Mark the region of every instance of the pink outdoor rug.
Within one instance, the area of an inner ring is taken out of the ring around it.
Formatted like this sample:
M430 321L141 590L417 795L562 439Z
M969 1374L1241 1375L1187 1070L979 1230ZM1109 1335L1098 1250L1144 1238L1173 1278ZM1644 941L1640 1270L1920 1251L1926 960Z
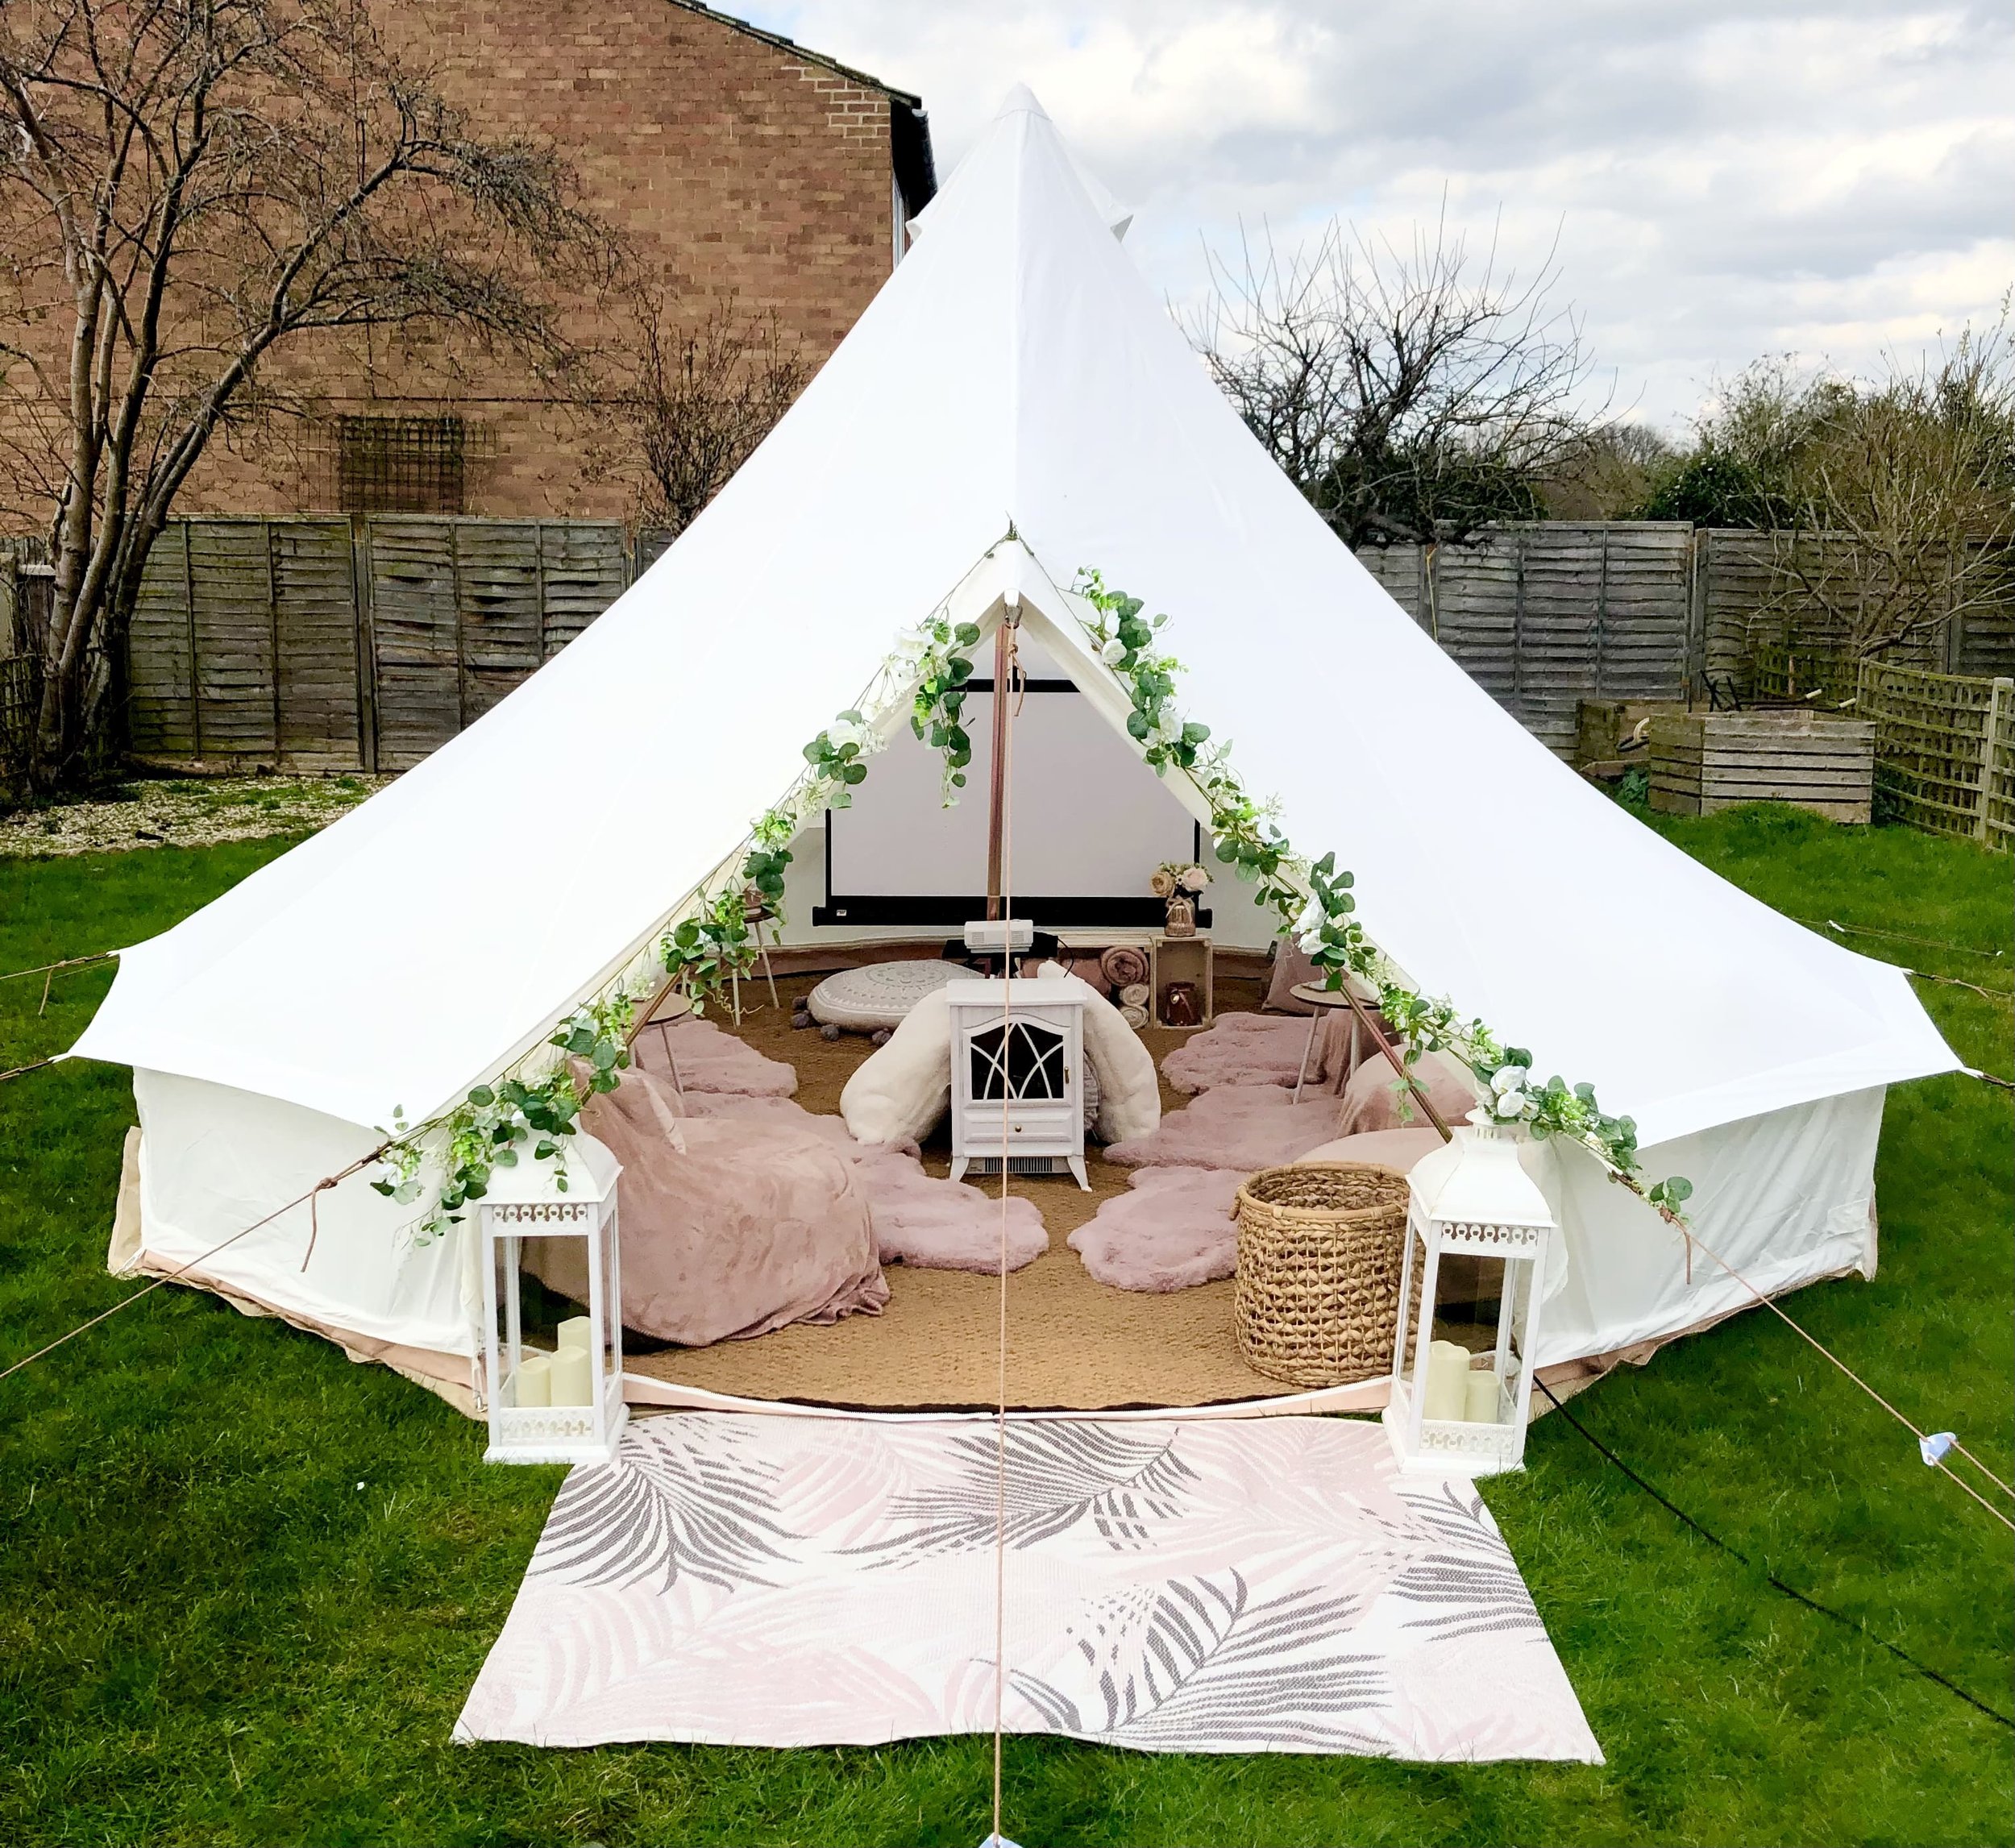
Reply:
M1469 1483L1397 1473L1381 1428L1361 1421L1282 1417L1250 1421L1015 1422L1008 1429L1004 1721L1008 1729L1157 1751L1355 1754L1446 1763L1530 1758L1600 1763L1602 1755L1509 1551ZM455 1738L570 1746L642 1739L800 1747L992 1730L995 1699L995 1433L991 1424L683 1414L632 1426L613 1467L574 1469L563 1485L509 1616L457 1723Z

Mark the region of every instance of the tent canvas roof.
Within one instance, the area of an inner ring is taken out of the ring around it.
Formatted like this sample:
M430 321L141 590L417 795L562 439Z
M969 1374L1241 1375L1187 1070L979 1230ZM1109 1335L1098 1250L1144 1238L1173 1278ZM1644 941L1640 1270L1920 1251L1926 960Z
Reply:
M1661 841L1532 741L1398 608L1302 500L1219 396L1085 190L1053 125L1026 91L1017 92L932 208L926 233L778 428L688 532L586 633L471 728L369 802L165 934L127 952L109 999L74 1051L269 1094L360 1124L432 1111L523 1052L634 953L799 774L801 746L869 685L891 642L982 571L1012 571L1066 640L1074 632L1062 585L1088 565L1171 617L1163 638L1189 668L1178 702L1230 740L1248 787L1279 796L1282 825L1298 849L1353 868L1366 928L1410 975L1638 1120L1646 1144L1776 1108L1952 1068L1955 1063L1897 970L1852 955L1749 899Z

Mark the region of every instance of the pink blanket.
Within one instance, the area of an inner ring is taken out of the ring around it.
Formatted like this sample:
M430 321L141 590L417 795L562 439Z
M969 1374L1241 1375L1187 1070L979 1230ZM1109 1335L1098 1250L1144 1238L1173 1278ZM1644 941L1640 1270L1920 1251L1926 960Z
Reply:
M688 1100L692 1114L756 1124L787 1121L821 1140L851 1168L868 1204L881 1262L991 1273L999 1268L1002 1235L1000 1205L994 1190L932 1177L923 1169L915 1144L865 1144L854 1141L841 1118L808 1114L791 1100L779 1098L696 1094ZM1026 1198L1010 1195L1008 1215L1008 1268L1019 1270L1048 1249L1049 1238L1038 1209Z
M830 1323L853 1312L879 1313L890 1295L880 1269L868 1197L855 1168L823 1137L781 1117L715 1119L686 1116L669 1086L647 1071L631 1071L616 1090L589 1099L580 1120L621 1161L622 1319L626 1327L690 1346L758 1335L794 1322ZM559 1293L582 1301L587 1290L586 1265L577 1240L527 1240L526 1267Z
M1153 1134L1112 1145L1104 1152L1107 1161L1132 1167L1178 1166L1236 1169L1245 1172L1289 1162L1340 1134L1338 1098L1322 1092L1306 1093L1300 1104L1294 1103L1290 1090L1270 1085L1224 1086L1206 1092L1182 1109L1166 1115Z

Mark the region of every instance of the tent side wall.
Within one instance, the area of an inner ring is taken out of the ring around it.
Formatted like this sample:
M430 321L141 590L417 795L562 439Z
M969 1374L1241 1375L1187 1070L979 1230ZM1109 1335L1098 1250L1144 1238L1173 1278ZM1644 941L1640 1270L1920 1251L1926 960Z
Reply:
M314 1227L301 1195L375 1146L376 1132L231 1088L142 1069L135 1078L141 1116L137 1251L120 1256L118 1268L160 1275L193 1264L185 1280L337 1342L355 1358L381 1360L464 1408L477 1327L463 1232L415 1249L409 1231L412 1211L376 1194L361 1173L320 1196ZM1685 1172L1697 1181L1696 1233L1759 1289L1774 1295L1828 1276L1876 1270L1873 1172L1884 1092L1876 1088L1773 1112L1646 1150L1651 1173ZM1568 1262L1563 1283L1543 1308L1541 1364L1552 1365L1659 1343L1751 1305L1748 1290L1697 1252L1689 1278L1684 1241L1637 1199L1608 1182L1590 1159L1538 1144L1528 1161L1563 1226ZM271 1223L213 1252L212 1248L283 1206Z
M318 1196L312 1212L301 1197L376 1148L380 1132L276 1099L206 1082L142 1069L134 1074L142 1133L139 1160L139 1244L134 1267L156 1273L193 1265L206 1283L351 1346L385 1344L451 1359L466 1382L476 1324L466 1260L466 1229L419 1248L409 1234L415 1208L393 1203L370 1187L371 1171L359 1172Z
M1771 1112L1646 1148L1642 1156L1649 1175L1686 1174L1697 1190L1689 1206L1696 1237L1767 1295L1851 1271L1872 1277L1877 1262L1873 1172L1886 1090L1880 1086ZM1597 1163L1574 1152L1537 1145L1528 1164L1563 1228L1568 1261L1564 1283L1543 1308L1539 1364L1548 1365L1660 1342L1754 1304L1749 1289L1697 1248L1689 1270L1685 1240L1645 1204L1607 1180Z

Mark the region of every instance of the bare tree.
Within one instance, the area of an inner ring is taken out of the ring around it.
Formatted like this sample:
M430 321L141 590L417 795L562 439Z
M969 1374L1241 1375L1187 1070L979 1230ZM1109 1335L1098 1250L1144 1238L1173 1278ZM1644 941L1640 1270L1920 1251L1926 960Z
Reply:
M679 534L692 521L767 434L802 389L812 369L800 344L786 335L773 311L767 316L743 314L733 293L716 302L697 323L673 324L660 297L646 291L638 298L638 361L629 402L650 480L644 508L645 518Z
M7 0L0 10L0 219L8 244L0 308L0 418L18 471L45 496L54 582L32 777L44 788L77 774L87 744L110 718L109 688L149 550L189 475L214 440L268 413L285 395L273 373L278 355L313 330L398 329L422 337L461 329L550 375L580 360L543 288L562 276L607 277L616 247L604 227L575 204L570 172L552 152L520 139L484 140L376 31L366 0Z
M1541 487L1578 455L1597 416L1582 402L1589 369L1578 321L1549 299L1557 276L1551 257L1527 280L1499 269L1494 240L1479 263L1442 219L1402 247L1333 222L1312 243L1283 258L1268 234L1257 249L1246 239L1236 268L1212 259L1213 294L1186 330L1235 408L1306 496L1348 544L1460 542L1494 521L1541 517Z
M1772 606L1812 617L1858 658L1919 646L1975 611L2006 604L2015 588L2015 352L2006 314L1986 332L1967 329L1943 355L1909 368L1892 361L1886 376L1868 384L1834 376L1801 378L1789 360L1760 361L1723 388L1718 412L1703 424L1696 469L1721 466L1747 483L1757 523L1780 534L1773 559Z

